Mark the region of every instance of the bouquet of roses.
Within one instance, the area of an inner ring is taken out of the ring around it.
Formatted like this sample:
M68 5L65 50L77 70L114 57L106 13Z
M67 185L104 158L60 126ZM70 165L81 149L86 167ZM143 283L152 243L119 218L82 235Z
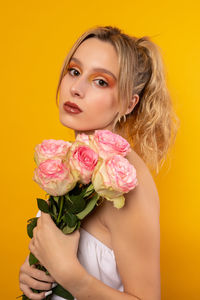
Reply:
M128 192L135 187L138 183L136 176L136 170L125 157L127 153L131 151L129 143L119 135L115 134L108 130L96 130L94 135L79 134L73 143L61 140L45 140L40 144L35 147L35 153L34 157L37 167L34 172L34 181L39 184L42 189L48 193L48 202L42 199L37 199L38 207L42 212L49 213L59 229L65 234L69 234L80 227L82 219L86 217L102 200L112 201L114 206L119 209L124 205L125 199L123 194ZM67 299L74 299L73 296L59 285L52 289L52 293ZM37 217L28 220L27 231L30 238L33 238L33 230L37 223ZM30 252L29 259L30 266L35 264L37 268L48 272L44 267L40 265L36 257ZM25 295L22 295L23 300L28 299ZM48 295L45 299L50 299L52 295ZM33 290L36 293L41 291Z

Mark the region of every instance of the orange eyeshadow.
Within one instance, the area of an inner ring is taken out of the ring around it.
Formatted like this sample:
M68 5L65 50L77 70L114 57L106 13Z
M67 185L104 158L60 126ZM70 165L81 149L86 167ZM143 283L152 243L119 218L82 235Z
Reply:
M114 86L115 82L115 79L111 76L107 75L109 74L103 73L96 73L91 76L91 80L95 79L94 78L99 76L100 77L104 77L107 81L111 87Z
M68 66L68 69L74 67L76 67L80 69L80 65L79 67L76 63L70 62Z

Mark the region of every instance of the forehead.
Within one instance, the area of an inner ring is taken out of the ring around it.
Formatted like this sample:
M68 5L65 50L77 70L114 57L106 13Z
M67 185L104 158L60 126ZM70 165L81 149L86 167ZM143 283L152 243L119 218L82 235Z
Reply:
M82 43L77 49L72 57L76 58L82 63L83 67L92 68L90 69L97 68L104 68L112 72L116 75L116 78L118 76L119 68L119 63L118 56L114 47L111 43L104 41L102 41L96 38L90 38L82 42Z

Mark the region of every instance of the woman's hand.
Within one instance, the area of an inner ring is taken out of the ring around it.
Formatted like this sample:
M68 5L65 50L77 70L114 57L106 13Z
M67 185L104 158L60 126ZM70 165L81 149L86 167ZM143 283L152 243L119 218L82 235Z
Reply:
M50 276L45 274L45 272L40 270L36 269L35 265L30 266L29 261L29 256L28 256L25 261L20 268L19 277L20 288L26 296L30 299L35 299L33 300L40 299L44 299L45 297L45 292L42 292L37 294L32 292L31 288L39 290L43 290L47 291L52 289L52 283L56 281Z
M54 278L58 282L62 282L62 278L64 275L66 282L74 279L74 280L80 265L77 256L77 252L80 235L79 231L77 230L71 234L67 235L63 234L61 230L55 225L49 214L41 212L41 216L38 220L37 225L33 231L33 237L29 245L30 250L39 261L41 265L43 265Z

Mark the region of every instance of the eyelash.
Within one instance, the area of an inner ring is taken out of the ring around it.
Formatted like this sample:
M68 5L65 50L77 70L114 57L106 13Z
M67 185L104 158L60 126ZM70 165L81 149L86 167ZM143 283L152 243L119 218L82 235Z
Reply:
M99 81L103 82L103 85L99 84L97 84L98 86L103 87L107 87L108 85L108 84L105 80L101 79L96 79L93 81ZM80 75L80 73L77 69L73 68L69 68L68 71L68 73L72 76L77 76L79 75L75 75L71 72L74 71L75 71L79 73Z
M69 72L71 76L76 76L78 75L74 75L70 72L72 71L75 71L79 73L80 74L78 70L74 68L69 68L68 71Z

